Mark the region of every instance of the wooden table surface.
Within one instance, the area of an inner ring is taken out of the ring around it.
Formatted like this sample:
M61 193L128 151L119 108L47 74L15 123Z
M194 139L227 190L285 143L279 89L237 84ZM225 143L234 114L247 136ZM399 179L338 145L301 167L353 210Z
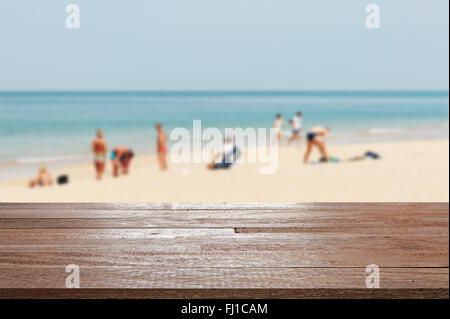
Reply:
M449 203L334 203L306 204L45 204L2 203L0 207L0 298L265 298L384 298L425 298L449 298ZM380 289L366 289L366 266L372 264L380 266ZM80 268L80 289L66 289L67 267L71 263Z

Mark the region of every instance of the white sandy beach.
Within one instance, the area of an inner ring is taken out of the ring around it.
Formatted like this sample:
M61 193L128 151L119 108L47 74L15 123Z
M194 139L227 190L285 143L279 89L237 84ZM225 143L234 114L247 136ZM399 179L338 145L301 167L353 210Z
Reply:
M111 166L108 162L105 178L101 182L94 180L94 169L91 163L66 168L51 172L54 177L63 173L69 174L70 181L69 185L37 189L27 189L27 179L19 179L0 183L0 202L7 202L347 202L398 202L449 201L449 140L435 140L433 141L398 142L355 145L330 145L329 149L332 156L344 159L363 154L367 149L377 152L382 156L381 160L367 160L360 162L344 162L331 164L303 165L301 160L306 147L279 147L279 170L273 175L260 175L258 164L241 164L228 171L207 171L203 165L171 164L168 172L158 172L155 156L138 157L132 162L130 175L115 179L111 177ZM311 160L318 159L318 152L313 152Z

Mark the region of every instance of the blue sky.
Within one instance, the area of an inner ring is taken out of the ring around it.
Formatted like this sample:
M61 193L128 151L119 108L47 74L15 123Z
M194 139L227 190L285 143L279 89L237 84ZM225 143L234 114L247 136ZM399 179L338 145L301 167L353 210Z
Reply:
M343 1L329 0L135 0L131 1L81 0L64 1L60 0L1 0L0 5L0 90L448 90L449 66L449 2L445 0L378 0L347 0ZM65 28L65 5L77 3L81 11L81 29L71 30ZM366 17L365 6L370 3L379 4L381 11L381 29L367 29L364 22Z

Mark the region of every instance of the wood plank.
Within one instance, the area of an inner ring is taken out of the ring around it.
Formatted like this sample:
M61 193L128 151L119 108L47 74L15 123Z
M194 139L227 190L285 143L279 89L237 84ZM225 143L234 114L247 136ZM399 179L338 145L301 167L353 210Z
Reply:
M325 289L0 289L0 299L102 299L204 299L307 299L449 299L449 289L330 289Z
M421 236L425 235L433 235L440 234L437 236L448 234L448 228L446 225L438 226L412 226L400 227L391 225L383 228L377 227L299 227L252 227L234 228L235 232L241 234L251 234L290 233L316 233L331 234L329 233L338 234L365 234L380 235L393 234L394 230L396 235L415 235L420 234Z
M165 249L164 245L84 245L62 246L58 245L38 246L16 246L0 249L0 266L52 266L65 265L73 263L82 266L124 266L147 267L257 267L364 267L370 264L376 264L381 267L448 267L448 251L443 250L444 243L415 246L407 241L393 245L394 241L390 241L381 245L376 241L355 243L351 241L332 244L324 240L324 244L308 241L303 245L292 245L280 250L276 247L283 247L284 243L280 242L276 245L265 247L256 243L231 244L227 243L204 244L196 251L194 246L184 245L178 246L174 243ZM174 245L179 248L173 250Z
M419 212L431 212L448 211L448 203L305 203L301 204L291 203L278 203L274 204L266 203L261 204L241 203L226 203L222 204L206 203L167 204L147 203L140 203L136 204L130 203L115 203L104 204L82 203L53 203L49 204L41 203L1 203L0 211L6 213L17 213L22 214L37 213L55 213L69 214L89 212L95 216L103 217L96 214L108 213L143 214L150 212L154 213L163 212L188 212L192 213L199 212L212 212L221 213L231 211L248 212L257 211L262 212L266 211L273 212L277 211L282 212L290 212L288 211L316 213L323 212L329 213L338 212L355 212L359 213L368 212L406 212L410 213Z
M138 289L278 289L318 289L322 288L345 289L364 289L366 276L365 268L219 268L147 268L125 267L80 267L80 288L96 289L101 288L119 289L123 288ZM380 287L392 289L410 289L417 288L426 289L449 288L449 268L380 268ZM26 267L1 267L0 272L4 278L0 282L0 288L66 288L65 283L67 274L64 267L35 267L31 269Z
M414 218L414 216L397 218L394 216L391 218L376 218L376 216L372 216L365 219L359 219L350 217L346 217L331 219L322 219L318 216L314 217L305 217L299 216L291 218L269 218L249 219L244 217L240 218L234 218L231 216L224 216L220 218L201 218L181 219L149 217L141 218L90 219L86 218L82 219L22 219L0 218L0 229L31 229L35 228L48 229L103 229L108 228L115 229L138 228L243 228L252 227L256 228L273 227L329 227L352 228L370 227L387 228L393 228L394 223L396 228L411 227L448 227L448 223L443 217L433 218Z
M26 210L37 210L41 209L54 210L60 209L89 210L131 210L135 211L140 210L154 211L161 210L221 210L257 210L276 209L287 210L291 209L295 210L330 211L346 210L344 211L357 210L361 211L382 210L439 210L444 209L448 210L448 202L436 202L432 203L416 202L401 203L401 202L377 203L337 203L333 202L329 203L231 203L223 202L221 203L104 203L100 204L96 203L1 203L1 209L6 210L10 209L15 210L21 209Z
M327 241L339 239L346 240L365 238L383 241L388 240L412 240L423 239L424 235L431 240L437 239L444 240L448 239L449 231L447 227L428 227L424 228L416 227L399 229L395 228L382 229L376 228L336 228L330 227L324 228L309 227L305 228L244 228L245 231L237 231L232 228L150 228L100 229L26 229L3 229L0 233L0 245L19 244L55 244L55 240L60 244L84 243L88 242L93 243L109 242L115 239L124 240L172 239L213 240L256 240L260 241L265 239L274 240L298 241L310 239Z
M428 227L424 228L416 227L399 229L395 228L382 229L378 228L310 228L245 228L236 230L232 228L157 228L135 229L131 228L123 229L29 229L3 229L0 233L0 245L52 245L56 243L60 245L87 244L113 244L118 241L122 243L128 242L138 244L145 244L151 241L165 243L169 240L173 243L178 241L185 243L189 242L216 243L224 244L229 243L274 243L278 242L286 244L298 243L304 245L308 240L323 244L329 242L338 243L344 241L361 240L378 241L384 243L396 242L401 243L407 241L424 245L429 243L423 241L425 234L427 241L441 242L447 244L449 229L445 227Z
M255 227L366 227L400 227L415 226L426 227L439 226L448 227L448 209L427 212L419 211L412 211L408 212L383 210L374 212L356 212L352 211L334 212L318 211L314 212L257 210L249 211L183 211L179 212L167 211L143 212L101 211L69 211L63 212L59 211L23 212L12 211L6 212L0 210L0 228L6 229L11 228L121 228L188 227L234 228Z
M231 205L229 209L220 210L216 209L206 210L202 209L190 210L178 208L174 210L160 209L171 205L119 204L115 205L109 204L102 205L86 204L56 204L56 206L45 204L34 205L20 204L8 204L0 206L0 229L17 229L44 228L48 229L119 228L154 228L158 227L191 228L238 228L253 227L257 228L270 227L332 227L339 228L376 227L382 229L388 227L396 227L400 229L407 227L448 227L448 204L426 204L422 203L404 204L399 203L378 205L370 204L366 206L358 204L320 205L313 204L291 205L299 208L279 209L266 208L238 209ZM155 206L156 210L146 210Z

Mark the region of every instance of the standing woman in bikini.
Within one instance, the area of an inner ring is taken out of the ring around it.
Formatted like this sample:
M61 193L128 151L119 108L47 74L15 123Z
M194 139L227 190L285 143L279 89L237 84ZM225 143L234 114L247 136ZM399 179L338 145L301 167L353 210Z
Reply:
M159 164L159 167L161 171L166 171L167 169L167 161L166 157L167 153L167 145L166 147L167 138L161 123L157 123L155 127L156 130L158 135L157 138L157 156Z
M106 160L107 148L107 144L105 140L103 138L103 131L99 129L96 133L96 138L92 143L92 148L91 148L94 155L94 164L96 171L96 178L97 180L101 180L105 168Z

